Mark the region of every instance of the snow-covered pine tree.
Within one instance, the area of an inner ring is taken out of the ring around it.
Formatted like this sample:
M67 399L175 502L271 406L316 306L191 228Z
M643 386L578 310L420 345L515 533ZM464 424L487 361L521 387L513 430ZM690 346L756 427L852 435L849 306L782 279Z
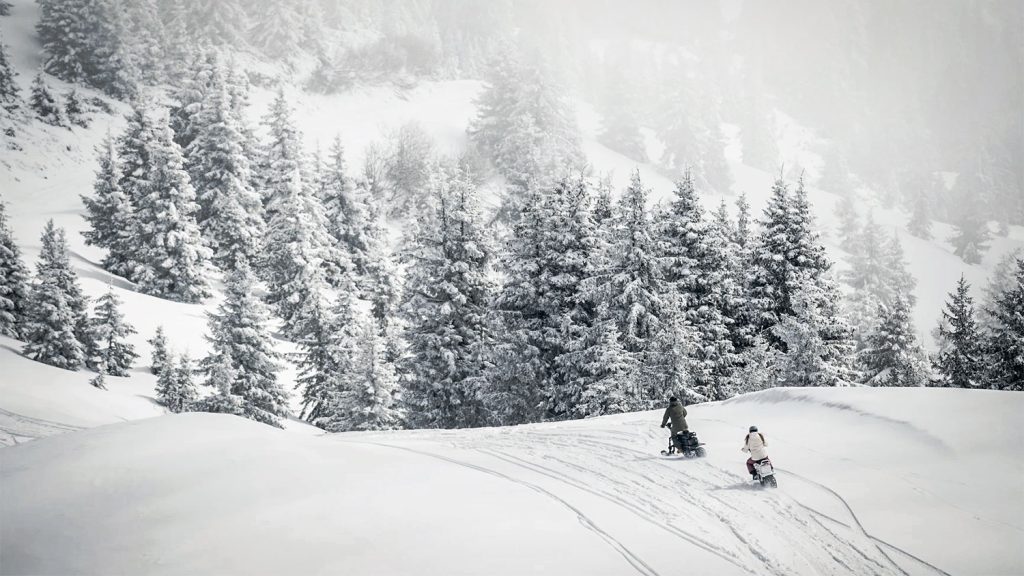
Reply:
M712 401L722 400L730 384L732 368L736 361L730 330L730 309L739 293L728 258L728 230L719 231L706 220L698 199L691 174L688 170L676 185L675 197L669 209L661 218L660 229L661 249L659 255L662 278L667 288L678 294L682 313L686 323L694 329L696 343L693 349L691 384L694 394Z
M531 182L544 186L549 175L556 173L566 166L580 166L584 161L578 130L567 102L561 95L543 65L527 66L510 50L503 50L488 69L489 73L486 86L477 103L478 114L469 127L470 137L478 148L508 180L512 188L521 191L527 189Z
M128 57L126 44L127 28L123 15L123 7L112 0L40 0L41 15L37 28L44 55L44 70L65 81L72 83L83 82L118 98L129 96L135 92L134 70Z
M187 29L193 32L196 36L198 41L216 45L239 46L243 44L243 34L249 27L248 18L239 0L193 0L186 13L188 25Z
M394 367L387 358L386 346L380 334L380 328L372 316L361 314L357 321L358 344L349 370L338 374L341 397L340 413L345 416L344 422L328 423L328 431L351 430L389 430L399 428L402 422L401 399L398 382Z
M838 232L838 238L840 247L847 252L853 253L857 248L857 244L862 230L859 213L857 209L855 197L852 193L842 196L836 207L836 215L839 221ZM873 216L869 213L869 219Z
M365 246L365 252L354 257L364 259L362 274L358 279L360 290L364 298L371 303L371 312L377 319L385 333L393 332L399 320L397 311L401 297L401 274L389 245L387 228L382 220L384 216L384 210L374 198L365 194L361 197L365 218L359 243ZM358 260L352 266L359 272ZM390 340L389 346L394 349L395 342ZM361 185L356 188L363 192L365 187ZM398 357L392 355L392 361Z
M701 161L701 172L709 187L716 192L723 195L731 195L733 180L730 167L725 155L726 140L719 126L711 126L710 131L710 136Z
M624 347L628 353L636 355L638 361L642 363L650 341L660 329L662 310L661 296L663 289L657 260L658 256L651 219L647 206L648 190L643 186L638 172L634 172L629 186L619 201L620 221L615 231L609 259L609 282L606 288L611 312L617 319ZM640 406L648 407L664 399L653 397L651 390L645 390L635 401Z
M640 131L640 125L635 113L638 107L635 101L634 84L627 81L624 73L612 73L606 85L606 99L603 106L603 130L597 138L605 146L637 162L644 163L648 162L646 142Z
M792 249L790 209L791 200L788 187L781 178L774 183L771 196L765 210L760 232L751 248L751 275L749 283L748 298L752 312L748 321L760 332L766 331L780 321L782 316L792 311L789 302L789 293L794 274L788 255Z
M493 254L481 222L473 188L458 168L440 176L434 190L437 203L435 221L424 223L409 256L413 259L407 275L403 309L407 324L406 336L408 352L404 368L406 386L403 398L410 426L417 428L458 428L479 426L489 422L482 401L484 365L493 341L488 316L491 288L490 269Z
M12 5L9 0L0 0L0 16L6 16L10 15L11 11Z
M194 303L209 295L209 288L203 273L204 264L210 259L210 250L203 245L201 234L195 218L198 207L195 201L195 194L184 166L181 150L173 139L165 116L154 140L150 142L151 165L149 173L144 176L146 185L136 203L135 220L131 233L131 245L136 247L139 266L134 278L143 292L176 301Z
M289 196L309 183L303 181L304 171L301 137L292 117L292 111L282 87L277 93L267 113L263 118L262 123L269 136L263 146L258 168L258 178L262 185L263 201L267 209L265 216L268 222L276 209L279 198Z
M192 410L199 397L197 388L194 379L194 371L192 362L188 355L183 354L175 362L172 357L165 370L161 371L157 381L156 393L158 401L175 414Z
M71 125L77 126L83 128L88 128L91 123L90 119L86 114L83 102L78 94L76 89L73 89L64 94L64 109L67 118Z
M167 36L167 31L160 16L159 0L133 0L120 3L120 8L123 12L121 26L133 32L123 34L126 60L137 74L140 80L149 84L158 84L168 79L168 72L175 64L172 58L177 55L168 51L167 48L172 42Z
M540 298L538 302L546 317L542 330L541 348L550 364L548 375L544 382L548 418L582 417L583 404L593 407L601 404L592 394L586 402L584 396L592 386L610 389L625 385L620 349L608 348L608 334L619 335L610 326L598 326L598 304L601 294L597 276L601 273L599 257L600 244L592 214L592 197L589 185L582 177L562 180L551 188L542 204L540 233L541 267L534 282ZM622 408L621 402L608 400L612 402L605 408L618 410ZM614 327L617 318L607 316L603 319Z
M785 346L785 350L779 353L777 383L787 386L846 386L855 382L855 374L849 366L851 354L853 350L852 332L836 313L837 291L832 283L819 279L801 282L793 293L793 314L784 315L772 329L775 335Z
M207 374L220 362L225 354L229 357L235 375L230 392L241 398L243 415L247 418L280 427L278 419L287 415L287 394L277 379L279 356L275 350L267 325L268 315L264 305L254 293L255 279L247 264L241 261L227 279L225 300L219 305L217 311L209 316L209 334L207 338L213 347L211 353L202 363Z
M981 264L983 254L987 251L990 238L988 223L982 214L977 199L964 198L961 207L952 223L954 227L954 234L949 240L954 248L954 254L961 258L967 264Z
M599 178L595 188L594 197L594 203L592 214L596 228L600 230L609 224L614 215L614 206L613 193L614 189L610 173Z
M853 190L848 163L836 145L832 145L824 155L824 164L818 182L818 187L844 198L851 197Z
M316 285L316 289L305 298L297 316L301 321L299 328L301 335L295 339L300 351L295 355L298 372L295 388L301 388L303 409L301 416L314 425L325 428L332 417L338 413L339 392L337 386L338 374L351 370L352 358L357 342L357 334L354 328L356 309L354 286L350 279L345 286L340 287L335 304L330 303L323 283Z
M203 108L204 103L210 95L211 90L216 79L223 82L225 74L219 63L217 53L211 50L204 52L193 52L189 55L186 76L171 93L174 103L169 109L170 123L176 142L187 152L198 131L194 121Z
M755 337L750 345L740 353L737 369L734 374L735 394L741 394L754 392L777 386L779 379L779 352L770 346L767 339L759 335Z
M273 205L275 209L268 224L265 246L260 262L262 278L266 281L268 289L267 302L273 306L284 322L285 332L294 338L297 334L299 321L296 316L302 303L315 289L314 284L324 278L324 270L329 262L342 263L341 270L333 271L330 277L336 278L352 266L347 262L342 262L327 231L327 225L319 199L312 195L310 190L301 187L301 181L295 180L290 187L279 190Z
M890 294L902 294L912 308L916 303L916 298L913 293L916 287L916 278L908 271L901 242L897 231L893 230L892 234L886 242L884 248L884 262Z
M262 7L258 18L248 35L252 43L266 55L278 59L289 59L295 57L299 51L302 30L301 13L298 7L299 2L284 2L277 0L266 0L259 3Z
M990 312L996 309L996 301L1013 286L1016 280L1016 267L1018 259L1024 258L1024 249L1018 248L1008 252L1001 257L990 274L989 280L983 291L983 295L978 310L978 321L980 329L984 332L992 331L997 322Z
M741 249L747 249L751 243L752 237L750 214L750 205L745 193L741 193L736 202L737 209L736 234L734 241Z
M843 274L843 280L851 287L846 306L854 328L857 340L857 349L861 350L867 346L867 335L878 325L878 316L879 304L889 304L896 293L887 264L887 255L879 227L875 221L873 213L869 212L864 225L853 241L849 249L851 253L850 266Z
M157 129L150 117L148 108L142 100L133 103L133 108L127 119L127 123L124 131L115 142L117 155L121 169L121 179L119 183L123 192L127 195L132 205L136 205L149 188L148 179L152 170L151 149L157 137Z
M1014 276L1007 287L995 300L989 313L993 322L985 342L989 359L988 381L993 389L1024 391L1024 259L1017 257Z
M67 370L78 370L84 359L84 351L88 340L81 337L87 327L86 303L68 259L66 241L63 229L56 229L51 219L47 224L42 237L42 247L35 280L30 290L25 321L22 332L25 343L22 351L28 358Z
M37 31L45 56L44 66L50 73L69 82L76 82L84 79L85 73L81 55L88 52L87 43L89 38L82 24L85 3L81 0L64 1L58 0L44 0L39 2L40 10L40 18L37 24Z
M938 327L939 350L932 362L933 367L940 377L941 385L960 388L977 388L983 384L982 380L985 363L982 335L975 320L975 312L973 300L969 293L970 287L962 275L957 284L956 291L951 293Z
M729 326L735 351L739 354L753 345L759 332L758 319L760 313L756 300L752 299L751 287L753 276L753 250L755 243L750 215L750 205L744 193L736 200L737 218L729 249L724 252L732 271L732 279L737 292L730 306L729 316L732 322Z
M749 311L745 313L745 320L755 327L755 332L764 332L775 345L780 344L771 328L786 315L793 315L791 296L807 282L818 283L831 265L825 256L814 227L806 191L801 177L796 190L791 195L786 184L780 179L775 182L762 224L762 229L751 249L751 273L747 295Z
M734 243L737 236L737 232L735 224L732 220L730 215L727 201L723 198L720 202L718 207L711 215L709 223L721 239L728 243Z
M0 36L0 108L4 109L8 113L12 113L20 109L23 104L19 86L16 80L18 74L14 69L9 59L7 47L2 40L2 36Z
M105 270L129 278L135 277L135 257L138 247L131 244L131 232L135 223L134 210L130 200L121 187L122 174L115 150L113 140L108 136L98 148L98 152L100 165L93 188L93 196L81 196L87 212L83 215L91 229L83 232L87 244L103 248L107 250L102 263Z
M409 122L386 134L386 153L383 166L387 192L387 214L392 217L406 217L428 209L430 199L428 193L431 179L437 170L438 161L432 139L417 122Z
M153 337L146 342L151 345L151 372L156 375L160 375L170 361L168 348L168 344L163 326L158 326Z
M547 255L541 244L541 236L546 220L542 205L543 197L540 189L530 190L519 206L520 215L514 224L502 258L503 283L493 302L495 343L491 356L491 367L483 400L495 425L511 425L539 421L543 415L547 385L552 369L552 358L545 335L545 326L550 325L548 312L542 304L538 280Z
M928 381L930 376L924 353L917 342L910 317L910 307L906 299L898 294L889 305L881 305L878 314L880 322L876 329L868 335L867 348L860 352L858 357L862 372L863 383L876 386L924 386Z
M111 287L107 292L98 299L91 324L92 332L89 348L86 352L86 364L91 368L105 374L123 377L127 376L132 364L138 357L133 345L125 339L129 336L135 334L136 330L126 322L119 308L121 303Z
M66 127L67 123L64 111L43 79L42 72L38 72L32 83L29 104L38 119L53 126L62 127Z
M29 273L22 260L20 248L15 241L7 220L6 204L0 199L0 334L16 339L21 337L24 324L27 320L29 291Z
M376 214L365 203L377 200L369 197L369 185L364 181L355 181L347 175L344 149L340 137L335 138L329 150L326 162L322 164L319 177L317 181L317 195L323 206L328 231L334 239L336 247L343 259L347 256L360 275L367 275L369 244L374 241L369 236L374 232L369 229L380 223L374 222L380 214ZM333 266L339 269L343 264L339 262Z
M93 378L89 381L90 385L98 389L103 390L107 390L105 376L103 372L100 372Z
M73 330L84 352L90 347L91 332L88 312L90 307L89 298L83 293L79 283L78 276L71 267L64 228L55 228L51 219L44 228L37 270L42 266L48 266L57 278L60 286L75 314L75 319Z
M792 251L786 256L791 259L793 267L800 271L811 279L819 278L832 267L826 256L824 247L820 242L820 238L815 226L803 175L801 175L792 198L791 213L793 234L791 238L793 243Z
M708 401L708 398L694 388L692 376L694 371L692 367L697 337L693 327L688 324L681 294L671 290L665 295L665 304L661 329L657 333L644 362L637 365L640 378L634 377L630 385L629 401L634 410L640 407L638 399L642 397L641 387L646 385L655 391L655 397L664 399L673 395L683 398L687 404Z
M539 421L543 413L544 398L540 381L543 376L538 348L526 340L528 333L499 321L491 328L498 337L489 355L489 363L485 389L482 394L482 400L486 408L490 425L507 426Z
M638 369L635 357L627 353L623 346L616 324L616 319L607 314L607 310L600 308L595 312L598 319L593 321L593 325L587 332L580 348L582 362L575 361L583 367L586 378L578 403L571 407L569 415L575 418L593 417L630 411L635 405L633 400ZM560 358L572 358L571 354L577 350L571 344L568 353Z
M919 191L914 197L912 215L907 227L908 231L916 237L926 240L931 240L933 237L932 230L931 209L930 204L933 200L929 199L923 191Z
M774 126L775 114L765 102L767 96L756 92L748 95L745 99L746 109L743 114L744 119L740 135L742 147L742 158L745 165L755 167L765 171L773 171L779 168L780 156Z
M222 269L230 272L241 258L252 264L259 255L263 231L262 206L259 194L252 189L249 161L245 153L245 135L234 114L227 86L220 72L215 69L202 102L191 106L199 109L188 112L191 116L188 128L192 136L187 151L187 169L198 200L199 209L196 218L207 244L212 250L214 263Z
M245 417L246 413L242 398L232 393L232 388L237 376L237 371L233 366L233 361L229 353L223 351L213 358L212 365L204 362L203 369L206 375L205 384L215 389L215 393L194 403L193 410L204 412L230 414Z

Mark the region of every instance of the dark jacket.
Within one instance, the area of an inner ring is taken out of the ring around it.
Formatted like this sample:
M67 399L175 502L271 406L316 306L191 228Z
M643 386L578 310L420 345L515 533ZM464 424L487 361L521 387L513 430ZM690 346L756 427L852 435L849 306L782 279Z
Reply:
M673 434L680 432L687 431L688 427L685 419L687 412L682 403L677 400L671 402L665 412L663 418L662 426L665 426L671 419L671 430Z

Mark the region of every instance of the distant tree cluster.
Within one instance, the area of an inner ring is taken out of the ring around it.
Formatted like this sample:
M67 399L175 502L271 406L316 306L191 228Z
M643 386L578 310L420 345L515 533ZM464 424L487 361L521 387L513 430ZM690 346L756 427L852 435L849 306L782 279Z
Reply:
M469 136L477 149L511 184L502 211L506 217L515 211L515 204L531 186L545 186L566 171L583 169L585 163L579 131L569 102L556 83L556 79L538 56L527 63L522 56L508 50L496 58L486 81L486 86L477 103L477 115L469 127Z

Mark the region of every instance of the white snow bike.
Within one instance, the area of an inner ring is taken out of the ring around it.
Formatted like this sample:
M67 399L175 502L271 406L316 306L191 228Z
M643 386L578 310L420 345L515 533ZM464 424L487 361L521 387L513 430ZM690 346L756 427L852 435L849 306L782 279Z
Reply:
M761 486L767 486L773 488L777 488L777 482L774 474L774 470L770 459L766 457L766 458L753 462L754 474L754 480L759 482Z

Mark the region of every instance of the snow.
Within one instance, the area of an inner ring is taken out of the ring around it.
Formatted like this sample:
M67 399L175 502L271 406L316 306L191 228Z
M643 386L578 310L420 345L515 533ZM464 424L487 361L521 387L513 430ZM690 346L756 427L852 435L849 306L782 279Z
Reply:
M107 392L97 389L87 383L96 375L91 372L72 372L40 364L20 355L20 342L0 336L0 365L3 369L0 382L0 446L79 429L143 418L158 416L167 412L152 399L155 377L140 370L133 372L130 378L106 377Z
M295 434L229 416L202 414L171 415L66 434L0 450L0 541L1 573L180 573L567 574L743 574L1010 574L1024 571L1022 462L1015 450L1022 439L1017 415L1024 409L1024 395L952 389L776 389L716 404L691 406L688 420L709 451L705 460L658 457L665 440L656 412L512 428L325 435ZM747 480L739 444L751 422L764 432L779 480L779 490L758 490Z
M189 306L146 296L100 269L101 251L84 245L81 195L90 193L97 164L94 148L106 134L121 131L123 104L115 116L95 115L92 128L71 130L32 123L18 127L23 150L0 152L0 190L27 264L34 270L41 230L49 218L67 230L72 260L86 294L95 299L112 284L138 334L130 339L141 356L130 378L107 377L108 392L87 385L94 373L62 371L21 357L19 342L0 337L0 446L0 510L0 574L132 573L623 574L707 573L840 574L1024 574L1024 464L1015 449L1024 444L1023 395L988 391L856 389L773 390L691 409L690 424L708 445L709 458L690 462L657 457L665 441L654 412L504 429L329 435L291 420L282 431L224 415L169 415L155 403L147 340L163 324L172 350L199 358L207 352L206 315L220 298ZM444 154L463 151L480 82L424 82L412 89L362 88L338 96L312 95L288 88L309 151L318 143L322 150L340 133L351 172L358 171L366 146L408 121L419 122ZM874 206L875 218L886 230L897 230L917 285L914 318L919 338L928 345L943 303L962 272L979 296L992 266L1005 253L1024 246L1024 228L1013 226L1007 238L995 238L981 266L967 265L951 253L949 225L936 222L934 241L922 241L904 232L908 215ZM585 152L597 173L611 172L620 192L637 168L654 201L670 197L674 183L653 165L637 163L596 143L600 117L580 103ZM25 92L40 63L34 28L39 6L29 0L18 0L0 27ZM780 481L778 491L755 491L746 480L738 442L751 422L764 430ZM741 165L734 127L726 126L735 194L746 192L756 216L764 209L775 175ZM821 141L781 114L782 156L814 171L820 159L810 151ZM834 237L836 196L811 186L809 195L830 257L842 268L847 258ZM275 91L255 88L250 118L261 118ZM652 159L664 148L650 128L644 129ZM290 390L295 370L289 367L280 376ZM57 93L71 87L48 77ZM721 197L706 196L705 207L714 208ZM281 353L294 349L278 340Z

